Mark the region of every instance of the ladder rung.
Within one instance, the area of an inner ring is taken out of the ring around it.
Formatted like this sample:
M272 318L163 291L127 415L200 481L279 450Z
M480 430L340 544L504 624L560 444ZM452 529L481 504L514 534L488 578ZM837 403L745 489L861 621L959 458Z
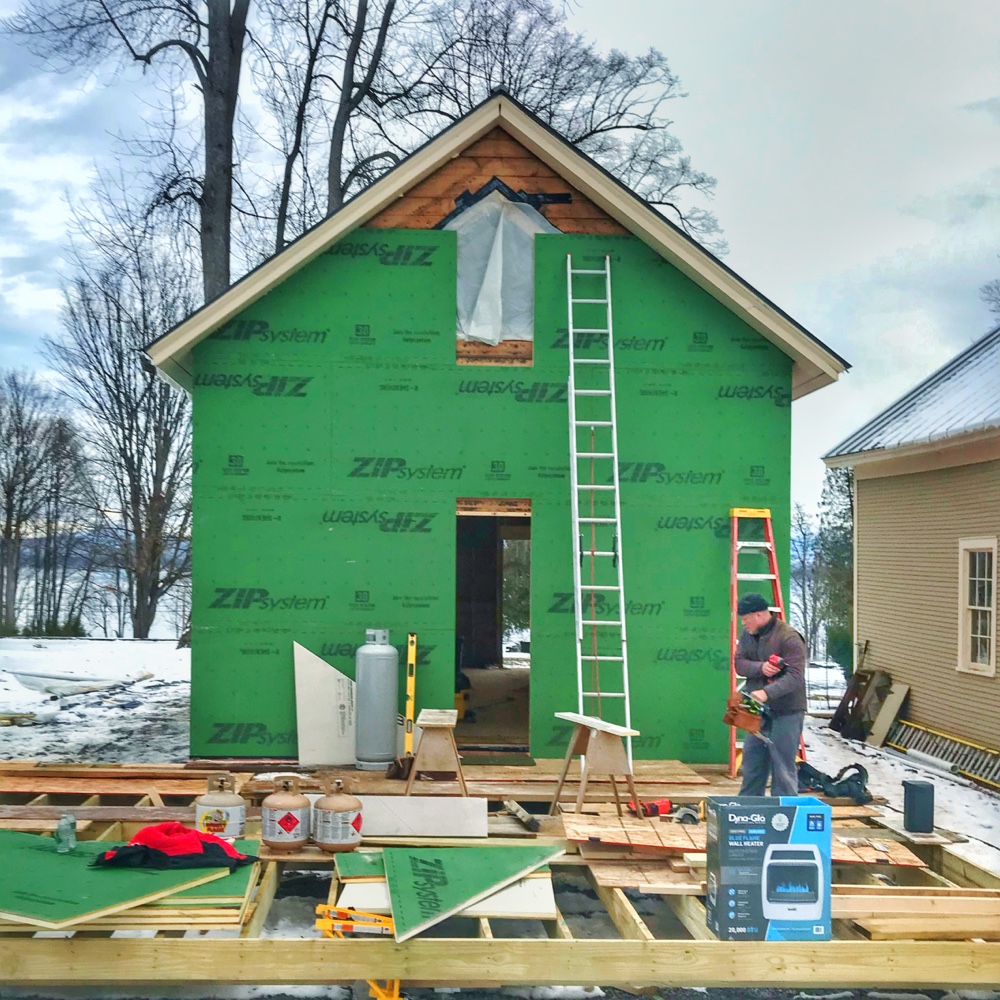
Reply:
M610 360L608 359L574 358L574 364L610 365Z
M578 426L601 427L608 427L612 426L612 421L599 421L577 420L574 422Z
M584 691L582 693L584 697L625 698L626 694L623 692L610 692Z
M772 548L771 543L764 541L738 541L736 546L740 549L746 548L749 549L762 549L769 550Z
M612 394L610 389L606 390L588 389L574 389L573 391L575 395L584 396L609 396Z
M571 273L579 275L603 275L607 273L604 269L571 269Z
M591 661L610 661L623 662L625 657L617 656L605 656L583 655L582 654L581 659Z
M575 298L570 300L574 304L607 304L608 300L604 298Z
M777 574L754 574L756 573L742 574L738 573L736 578L740 581L750 581L777 580Z
M574 327L573 333L593 333L606 334L610 332L607 328L584 328Z
M618 553L614 551L590 550L583 550L580 555L594 557L617 557Z
M617 585L595 585L581 584L581 589L592 591L616 591L620 589Z
M614 490L614 485L578 484L577 489L580 490L588 490L607 491Z
M614 453L612 452L578 452L576 458L614 458Z
M600 626L606 626L621 627L623 623L621 620L595 620L585 619L581 621L581 625Z
M617 524L617 518L610 517L584 517L578 518L578 522L582 524Z

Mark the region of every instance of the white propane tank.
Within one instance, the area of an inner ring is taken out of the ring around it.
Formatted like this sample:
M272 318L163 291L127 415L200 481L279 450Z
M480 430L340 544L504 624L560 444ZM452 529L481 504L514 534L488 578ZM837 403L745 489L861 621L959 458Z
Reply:
M356 708L355 745L357 769L385 770L396 757L399 676L398 651L389 644L389 631L381 629L366 629L366 643L356 651L355 690Z
M361 842L362 818L361 814L362 802L345 790L343 781L338 779L332 782L327 778L323 783L326 794L314 802L312 808L312 839L321 850L330 853L353 851Z
M287 775L274 778L274 791L263 800L261 812L262 832L261 841L274 851L293 852L308 844L310 832L310 800L299 792L299 776Z
M195 825L199 831L223 838L240 838L244 836L246 820L246 804L244 798L235 792L235 781L233 775L226 772L216 772L207 778L207 792L195 800Z

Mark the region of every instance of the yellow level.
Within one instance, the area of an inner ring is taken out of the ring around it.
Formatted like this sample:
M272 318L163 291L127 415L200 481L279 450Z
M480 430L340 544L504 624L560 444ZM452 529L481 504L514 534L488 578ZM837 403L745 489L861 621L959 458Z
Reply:
M730 517L750 518L771 518L771 509L741 508L731 508L730 513Z

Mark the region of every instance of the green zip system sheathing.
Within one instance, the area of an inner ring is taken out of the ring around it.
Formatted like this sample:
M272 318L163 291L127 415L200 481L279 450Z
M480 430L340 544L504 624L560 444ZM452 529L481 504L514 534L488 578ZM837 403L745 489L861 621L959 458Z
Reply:
M622 520L632 704L635 756L715 763L728 756L727 731L721 722L728 682L729 510L733 505L772 508L783 576L788 579L791 360L636 238L560 235L535 237L535 357L531 367L460 366L455 361L456 247L453 232L358 229L195 348L195 502L191 754L201 757L296 754L292 642L299 642L351 677L365 627L386 627L400 646L410 630L418 633L421 653L416 707L450 707L454 698L456 597L456 497L526 498L532 501L530 751L538 757L561 756L570 733L552 714L576 708L567 389L566 253L577 267L599 267L606 253L612 263ZM581 306L574 321L581 327L603 327L603 306ZM618 601L605 599L596 604L597 617L615 617ZM601 335L578 333L578 357ZM596 482L609 482L610 467L595 458ZM606 450L605 429L596 429L593 450ZM590 481L590 459L581 459L581 481ZM615 722L618 706L606 702L603 715ZM609 546L598 525L597 548Z

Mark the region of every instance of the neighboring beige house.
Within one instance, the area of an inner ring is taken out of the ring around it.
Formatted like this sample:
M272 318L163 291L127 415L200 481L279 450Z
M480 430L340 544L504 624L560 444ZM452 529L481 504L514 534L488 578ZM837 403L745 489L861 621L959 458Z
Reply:
M828 467L853 467L855 478L855 648L869 642L865 667L881 669L912 688L903 716L910 721L986 747L1000 748L1000 679L997 675L997 543L1000 532L1000 327L972 345L824 456Z

